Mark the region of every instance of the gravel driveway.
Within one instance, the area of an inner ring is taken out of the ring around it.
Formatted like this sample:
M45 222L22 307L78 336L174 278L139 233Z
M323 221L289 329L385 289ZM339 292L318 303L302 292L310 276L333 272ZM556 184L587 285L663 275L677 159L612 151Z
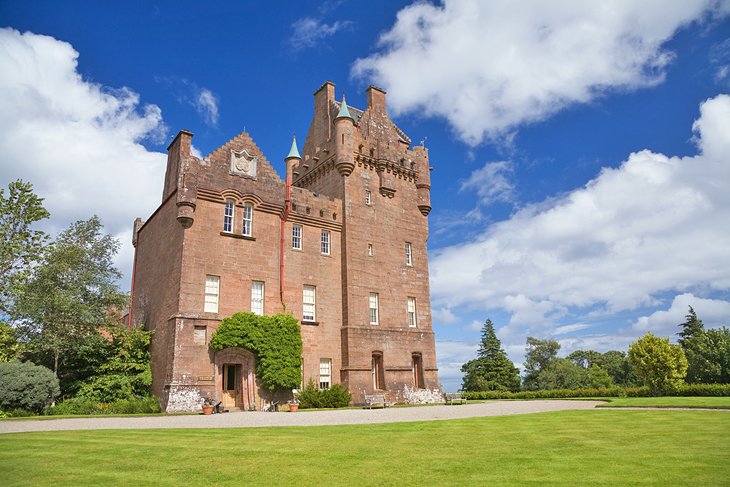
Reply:
M350 409L289 413L241 412L218 414L207 416L195 415L127 417L108 417L36 420L22 421L0 421L0 433L39 431L115 429L199 428L230 428L280 426L309 426L351 424L365 424L441 420L477 417L535 413L552 411L592 409L602 401L551 400L533 400L529 401L498 401L483 403L448 406L440 405L418 407L375 409Z

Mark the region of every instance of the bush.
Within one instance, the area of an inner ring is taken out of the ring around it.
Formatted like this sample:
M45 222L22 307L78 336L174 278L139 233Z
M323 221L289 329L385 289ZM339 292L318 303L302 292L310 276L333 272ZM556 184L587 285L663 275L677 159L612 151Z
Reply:
M77 397L66 400L61 403L46 410L45 414L50 415L92 415L115 414L152 414L161 412L160 406L158 397L153 396L143 398L137 398L123 399L108 403L98 402L81 397Z
M462 394L465 398L475 400L504 399L541 399L603 397L650 397L654 395L648 386L641 387L619 387L597 388L568 389L525 391L513 393L505 391L493 391L463 392ZM730 396L730 384L685 384L672 391L670 395L677 396Z
M45 367L36 365L30 362L15 362L0 363L0 409L6 410L19 409L35 412L40 412L60 394L59 381L53 372Z
M301 409L322 408L335 408L346 407L351 400L351 396L345 387L340 384L333 384L329 389L318 390L311 378L307 385L299 393L297 397Z

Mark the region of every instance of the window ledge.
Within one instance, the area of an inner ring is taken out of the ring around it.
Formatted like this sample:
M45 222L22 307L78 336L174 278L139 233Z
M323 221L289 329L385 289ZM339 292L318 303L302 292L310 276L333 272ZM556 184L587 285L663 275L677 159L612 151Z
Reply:
M238 234L226 232L220 232L221 237L222 236L229 237L246 240L253 241L257 240L256 239L255 237Z
M320 323L317 321L309 321L301 320L301 324L304 325L315 326L319 326Z

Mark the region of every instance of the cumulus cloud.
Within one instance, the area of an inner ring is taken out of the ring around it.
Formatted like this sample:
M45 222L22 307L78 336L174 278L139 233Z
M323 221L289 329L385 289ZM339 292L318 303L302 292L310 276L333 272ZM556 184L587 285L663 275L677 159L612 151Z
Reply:
M439 370L439 378L443 386L445 391L456 391L460 388L463 375L460 370L461 366L467 361L475 358L478 349L478 345L459 341L446 341L436 341L436 348L437 362Z
M720 95L701 104L699 117L693 125L698 154L690 157L672 157L647 150L633 153L617 168L604 168L596 178L564 196L523 208L507 220L493 224L474 240L433 251L431 262L432 303L435 308L467 305L476 309L502 309L513 313L509 323L501 332L521 328L549 332L557 319L573 311L614 313L656 303L665 293L722 292L730 289L730 152L730 95Z
M515 195L515 188L510 178L513 172L513 167L511 161L500 161L496 162L488 162L481 168L473 172L467 180L463 181L460 188L462 191L469 190L475 190L478 196L480 204L487 206L496 202L510 202L514 201Z
M721 326L730 326L730 302L722 300L701 298L689 293L684 293L674 297L671 306L665 310L659 310L648 316L641 317L632 325L632 329L641 334L648 331L661 336L671 336L676 339L676 334L679 330L678 325L685 321L685 317L688 313L688 307L692 306L698 316L703 322L707 328L713 328Z
M355 24L348 20L336 21L330 24L325 23L322 19L311 17L305 17L295 21L292 25L293 32L291 37L288 40L289 45L294 51L298 51L314 47L327 38L332 36L340 31L350 29Z
M352 75L380 84L389 91L389 105L396 114L418 111L428 116L445 116L463 141L476 145L486 136L493 138L507 137L521 124L542 120L569 105L589 102L609 90L642 88L660 83L674 55L662 46L679 29L710 14L725 15L730 9L730 3L722 0L688 0L669 2L663 0L595 2L576 0L553 2L529 0L517 4L510 0L444 0L442 5L417 2L401 10L394 25L379 40L380 51L354 62Z
M139 95L127 88L111 88L83 79L77 70L78 52L69 44L50 37L0 28L0 117L0 181L10 181L19 178L32 182L51 214L52 232L66 226L71 222L98 214L102 219L108 232L119 237L124 245L116 263L123 272L131 269L131 226L134 216L148 216L159 204L166 154L148 151L141 143L144 139L162 140L166 131L160 109L154 105L140 103Z
M205 88L201 88L198 92L194 102L195 107L199 114L202 116L205 123L211 126L217 126L219 117L218 106L218 99L211 91Z

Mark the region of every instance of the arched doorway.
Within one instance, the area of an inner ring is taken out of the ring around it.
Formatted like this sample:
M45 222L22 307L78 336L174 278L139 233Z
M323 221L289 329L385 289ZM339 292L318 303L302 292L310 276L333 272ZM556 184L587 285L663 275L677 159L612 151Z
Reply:
M227 409L233 409L250 410L255 408L256 401L255 392L256 388L255 379L255 362L253 353L242 348L227 348L216 353L215 358L216 384L216 394L223 407Z

